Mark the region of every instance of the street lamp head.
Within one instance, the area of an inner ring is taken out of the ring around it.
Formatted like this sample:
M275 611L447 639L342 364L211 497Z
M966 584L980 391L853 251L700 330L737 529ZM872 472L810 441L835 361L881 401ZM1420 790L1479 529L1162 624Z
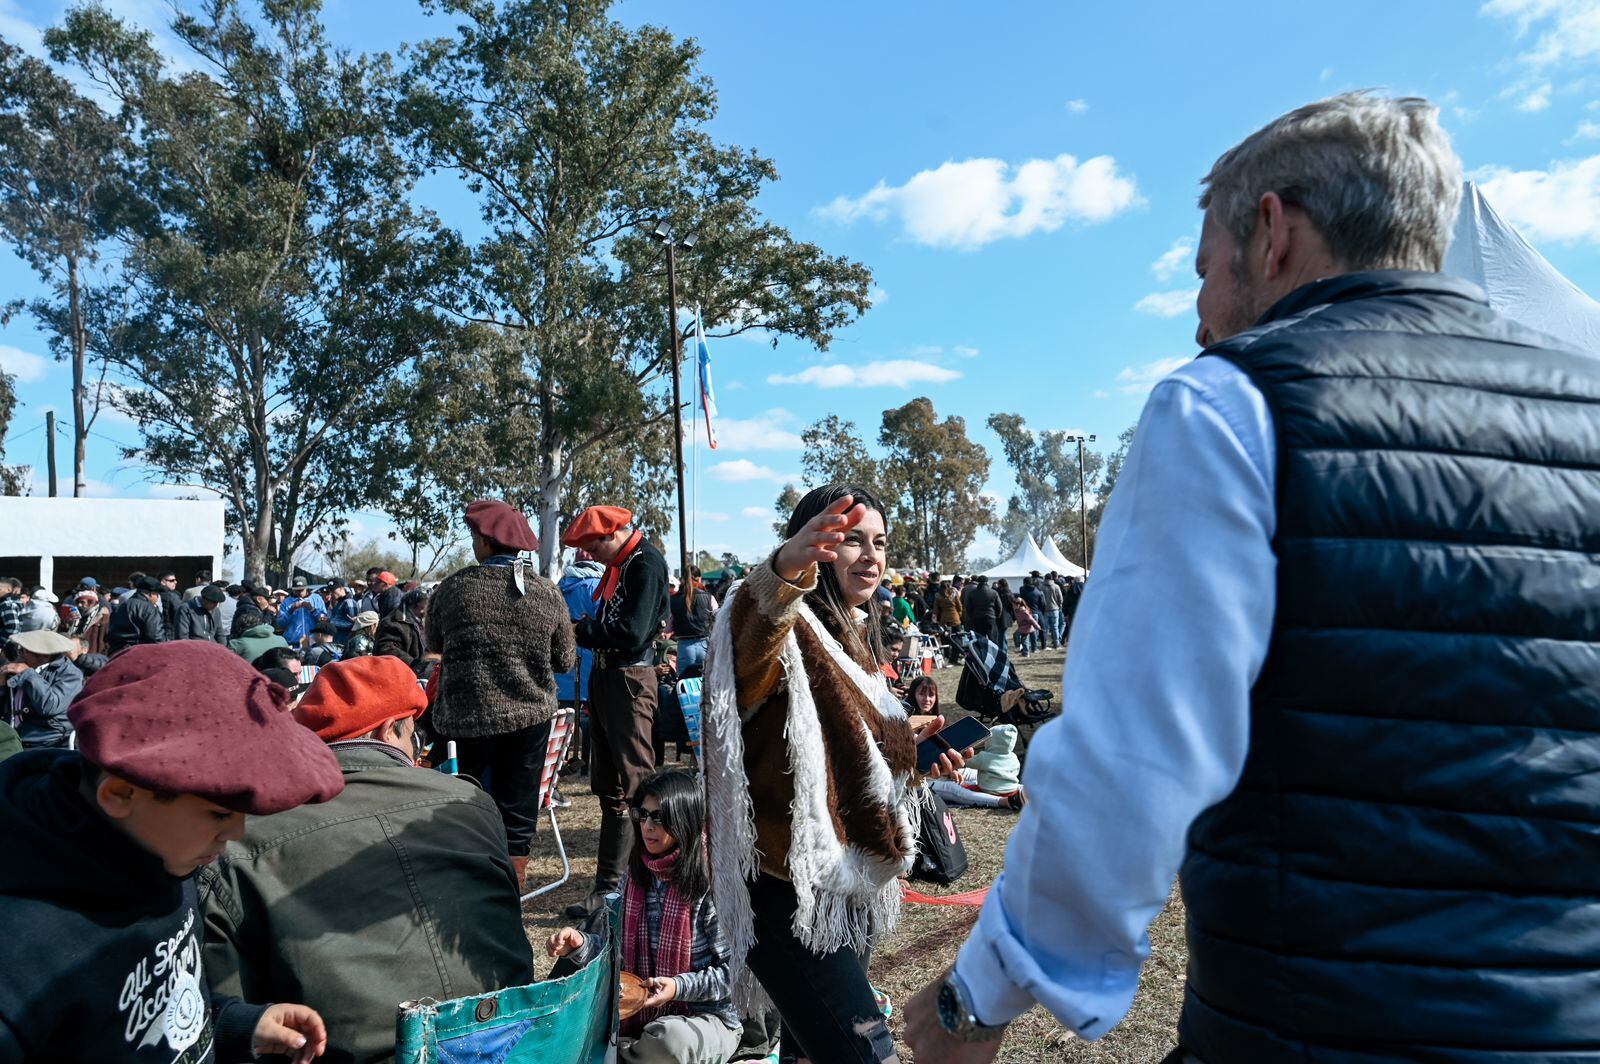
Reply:
M659 241L666 242L670 240L670 233L664 223L656 225L651 232L652 236Z
M1097 436L1094 434L1089 434L1087 439L1092 442L1097 440Z
M692 250L696 243L696 237L691 234L683 237L679 242L679 247L685 250Z

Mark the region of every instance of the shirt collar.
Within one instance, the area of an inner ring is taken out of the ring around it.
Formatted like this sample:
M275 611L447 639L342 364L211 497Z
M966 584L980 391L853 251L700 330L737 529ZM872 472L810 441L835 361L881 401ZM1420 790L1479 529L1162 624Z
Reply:
M517 559L518 555L514 554L495 554L481 562L480 565L487 566L512 566Z

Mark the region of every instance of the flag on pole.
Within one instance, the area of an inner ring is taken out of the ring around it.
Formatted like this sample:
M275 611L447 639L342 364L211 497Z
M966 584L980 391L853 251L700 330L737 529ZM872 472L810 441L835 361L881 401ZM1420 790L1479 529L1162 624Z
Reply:
M698 307L695 318L697 373L699 384L699 400L707 428L709 447L715 450L718 446L714 428L713 420L716 415L716 406L712 384L709 352Z

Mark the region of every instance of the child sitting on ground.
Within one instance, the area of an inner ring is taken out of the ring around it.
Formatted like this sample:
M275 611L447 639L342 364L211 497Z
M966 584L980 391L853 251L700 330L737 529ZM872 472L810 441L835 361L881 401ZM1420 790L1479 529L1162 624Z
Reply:
M705 797L693 777L676 771L656 773L643 783L631 813L636 831L629 869L621 888L623 901L622 968L644 980L648 994L641 1011L623 1022L620 1058L625 1064L724 1064L739 1047L741 1025L730 998L728 946L719 929L711 895L705 836ZM553 958L595 946L583 932L569 926L550 936L546 949Z
M989 741L956 775L931 781L932 789L949 805L1020 810L1026 801L1020 782L1021 760L1015 752L1018 736L1017 729L1011 725L999 724L992 727ZM906 706L909 714L933 716L940 714L938 686L933 677L923 676L912 682L907 695Z

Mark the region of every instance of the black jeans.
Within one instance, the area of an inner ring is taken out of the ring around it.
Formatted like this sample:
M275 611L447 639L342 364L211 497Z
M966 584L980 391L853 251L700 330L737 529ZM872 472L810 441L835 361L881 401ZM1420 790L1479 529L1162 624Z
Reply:
M862 958L845 948L823 955L815 954L795 937L790 924L797 904L792 884L763 873L750 887L756 943L747 957L750 968L782 1015L785 1039L792 1033L803 1055L816 1064L885 1064L897 1061L893 1038L876 1004ZM793 1053L793 1047L784 1045L785 1058Z
M552 722L546 721L510 733L467 739L456 739L459 771L478 780L496 803L505 826L509 855L513 857L528 857L538 821L538 791ZM438 735L435 748L442 753L450 737Z

